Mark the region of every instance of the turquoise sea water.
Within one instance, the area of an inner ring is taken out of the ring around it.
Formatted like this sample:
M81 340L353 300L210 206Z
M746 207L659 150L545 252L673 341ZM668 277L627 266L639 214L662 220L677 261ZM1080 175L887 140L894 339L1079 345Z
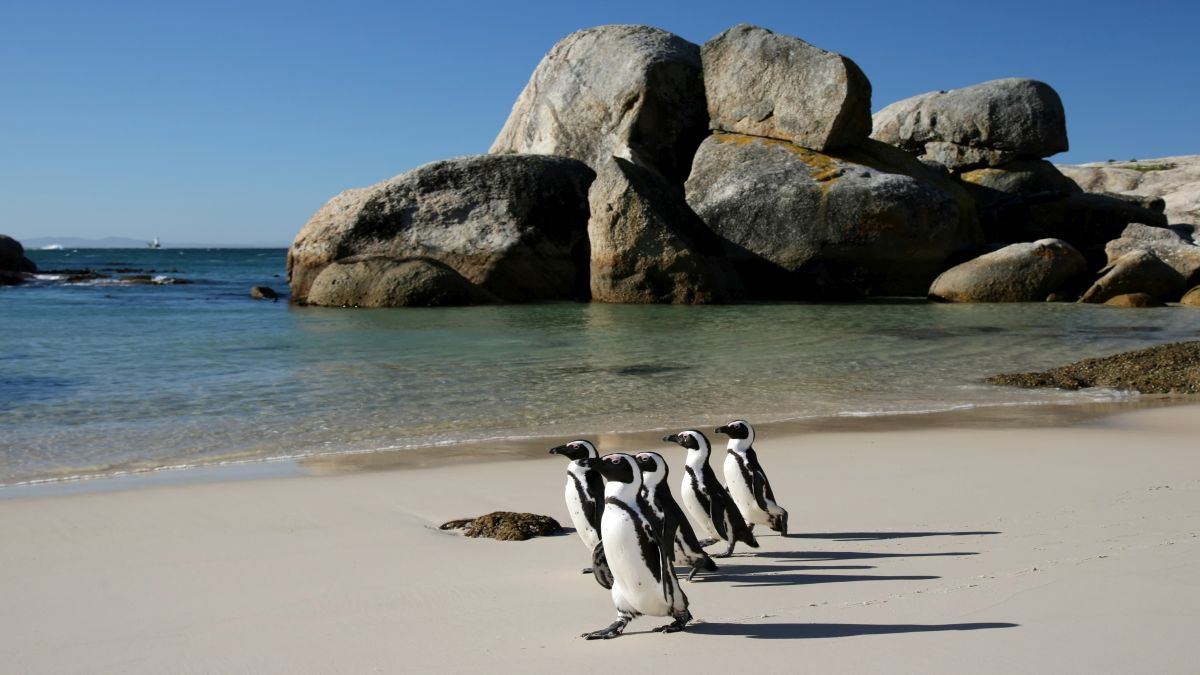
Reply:
M29 252L41 268L152 269L153 274L195 281L186 285L123 285L104 281L65 285L48 281L0 290L0 486L87 475L334 453L414 450L473 440L546 436L549 442L576 435L707 425L740 416L763 422L828 416L900 414L974 407L1120 400L1130 395L1111 391L1031 391L984 385L980 380L991 373L1052 367L1081 358L1200 336L1200 311L1181 308L1127 310L1066 304L950 305L905 301L836 305L785 304L703 307L560 304L441 309L355 310L304 308L249 299L251 285L268 285L285 292L284 250L92 250Z

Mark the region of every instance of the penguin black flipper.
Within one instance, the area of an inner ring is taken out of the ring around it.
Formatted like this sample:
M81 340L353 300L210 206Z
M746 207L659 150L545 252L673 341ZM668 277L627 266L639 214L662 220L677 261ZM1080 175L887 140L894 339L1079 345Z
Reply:
M593 562L592 571L594 577L599 585L606 589L611 589L613 585L613 577L607 561L602 541L594 547L592 558Z
M593 470L587 473L586 497L583 501L584 514L590 524L594 527L596 532L600 532L601 522L604 505L604 485L603 478L598 471Z
M748 470L751 478L750 482L753 496L760 509L768 511L768 501L773 502L774 498L770 485L765 473L757 459L756 453L753 448L749 448L745 451Z

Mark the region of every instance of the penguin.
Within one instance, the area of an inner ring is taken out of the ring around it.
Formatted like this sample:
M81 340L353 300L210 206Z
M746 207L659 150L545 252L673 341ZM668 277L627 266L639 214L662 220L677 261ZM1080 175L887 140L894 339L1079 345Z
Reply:
M718 568L701 546L692 528L672 495L666 480L670 469L661 454L650 452L642 452L634 456L642 473L643 489L641 496L643 500L643 512L654 515L656 531L660 539L668 537L667 533L673 531L674 548L673 557L675 562L692 566L687 578L690 582L699 568L714 573Z
M590 441L577 440L550 449L549 454L560 454L570 459L564 493L566 504L573 524L584 545L592 554L594 566L581 570L585 574L592 573L600 585L607 589L611 588L611 575L604 561L604 554L600 539L600 521L603 509L604 491L603 479L597 470L583 466L580 461L599 456L597 449Z
M729 557L738 541L757 549L758 544L745 520L725 489L718 481L709 463L711 447L707 438L700 431L688 430L664 437L664 441L676 443L688 450L685 467L685 475L681 484L681 497L685 508L702 531L711 538L704 545L720 540L726 540L729 545L726 551L713 557Z
M643 486L641 474L634 457L618 452L598 459L584 459L581 463L599 471L605 479L605 503L601 526L601 540L613 575L612 598L617 610L617 619L606 628L581 634L587 639L611 639L620 635L632 619L639 615L670 616L675 621L653 630L666 633L682 631L692 617L687 597L681 589L672 564L673 538L664 542L656 537L654 524L638 498Z
M776 502L771 486L752 446L755 436L754 428L746 420L735 420L716 429L715 433L724 434L730 437L723 469L728 491L744 518L751 528L756 524L764 524L786 537L788 512Z

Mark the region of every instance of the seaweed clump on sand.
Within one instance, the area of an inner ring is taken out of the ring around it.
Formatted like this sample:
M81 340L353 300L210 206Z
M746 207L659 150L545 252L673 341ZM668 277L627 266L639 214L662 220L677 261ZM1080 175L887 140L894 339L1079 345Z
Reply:
M521 541L540 536L556 535L562 533L562 528L556 520L547 516L528 513L498 511L471 519L450 520L438 527L442 530L462 529L467 537L488 537L500 540Z
M1049 387L1073 390L1091 387L1105 387L1124 390L1131 390L1146 394L1200 394L1200 340L1163 345L1099 358L1088 359L1042 372L1002 374L991 376L986 381L991 384L1015 386L1028 388Z

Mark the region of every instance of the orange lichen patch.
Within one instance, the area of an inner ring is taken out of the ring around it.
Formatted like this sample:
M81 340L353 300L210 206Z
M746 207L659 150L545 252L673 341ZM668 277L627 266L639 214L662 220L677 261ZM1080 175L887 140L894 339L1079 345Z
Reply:
M819 182L827 182L832 181L841 176L845 169L840 161L830 156L795 144L787 141L762 137L722 132L713 132L714 139L718 142L739 145L759 144L770 147L778 147L786 150L798 158L810 168L812 177Z
M963 173L959 177L966 182L978 185L983 183L987 178L1005 173L1003 170L991 168L983 168Z

